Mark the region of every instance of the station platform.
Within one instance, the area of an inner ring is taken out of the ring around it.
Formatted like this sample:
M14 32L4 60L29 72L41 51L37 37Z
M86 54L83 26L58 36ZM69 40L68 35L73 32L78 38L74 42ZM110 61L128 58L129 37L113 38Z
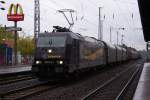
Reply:
M31 66L29 65L18 65L16 66L0 66L0 75L11 74L16 73L27 72L31 71Z
M133 100L150 100L150 63L145 63L143 69L142 73L140 77L138 85L134 95Z

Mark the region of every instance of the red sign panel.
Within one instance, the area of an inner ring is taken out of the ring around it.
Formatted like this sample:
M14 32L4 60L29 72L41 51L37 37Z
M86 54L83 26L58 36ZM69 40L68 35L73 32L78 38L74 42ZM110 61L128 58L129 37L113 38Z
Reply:
M20 21L24 20L24 15L22 15L16 14L18 15L13 14L11 15L7 15L8 22L9 21Z
M7 17L8 21L23 21L24 19L23 9L22 8L20 4L14 5L15 4L11 4L8 11Z

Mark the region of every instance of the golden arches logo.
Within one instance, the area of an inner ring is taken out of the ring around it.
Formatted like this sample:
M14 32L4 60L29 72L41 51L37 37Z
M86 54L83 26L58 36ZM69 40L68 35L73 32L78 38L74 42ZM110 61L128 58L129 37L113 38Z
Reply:
M24 20L24 16L22 6L21 5L17 3L16 5L12 3L9 8L8 10L8 14L7 15L8 21L20 21Z
M23 15L23 10L21 5L19 4L16 5L12 4L11 4L8 11L8 15L11 15L13 11L12 11L14 8L14 13L12 14L18 14ZM18 13L18 8L20 11L20 13Z

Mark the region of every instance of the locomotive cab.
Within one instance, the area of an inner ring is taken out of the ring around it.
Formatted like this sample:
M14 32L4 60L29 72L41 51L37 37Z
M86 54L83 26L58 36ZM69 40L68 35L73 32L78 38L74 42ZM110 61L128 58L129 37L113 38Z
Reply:
M67 62L66 62L65 58L66 60L66 49L67 39L67 35L62 34L58 33L48 33L46 34L40 34L38 39L37 42L35 53L35 57L34 62L32 66L32 71L38 75L51 76L53 74L58 73L62 73L66 71L67 69L67 68L65 69L66 66L65 66Z
M74 68L78 66L79 50L79 41L72 35L70 34L74 34L71 32L53 32L51 33L39 34L39 39L38 37L35 53L35 57L34 62L32 66L32 72L39 76L49 76L47 77L57 74L65 74L70 72L74 70ZM71 68L68 66L72 66Z

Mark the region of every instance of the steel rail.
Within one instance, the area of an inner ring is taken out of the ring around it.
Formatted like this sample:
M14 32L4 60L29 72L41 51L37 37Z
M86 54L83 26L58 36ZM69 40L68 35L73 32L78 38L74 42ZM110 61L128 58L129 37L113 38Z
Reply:
M17 82L22 81L23 81L31 79L36 79L36 77L29 76L26 76L22 77L11 79L6 80L8 79L4 80L2 80L0 81L0 85L5 85Z
M0 99L4 99L7 95L13 94L18 92L21 91L32 88L36 87L49 83L48 81L44 82L31 86L28 86L17 89L11 90L4 93L1 93L0 95Z
M133 81L137 75L139 73L140 69L142 70L144 68L141 69L139 65L138 68L133 74L129 80L121 91L118 95L115 100L122 100L123 97L127 91L130 85Z
M106 82L95 89L93 90L85 96L82 98L80 99L83 100L87 100L95 94L97 93L95 92L97 92L101 89L110 84L115 80L121 76L123 74L129 70L133 68L134 67L130 67L125 70L117 74L109 80L107 81Z
M3 99L8 100L21 100L34 95L42 92L54 89L58 87L59 86L61 85L59 85L55 84L57 85L47 86L49 85L44 85L29 89L28 90L24 90L22 93L22 91L17 94L15 92L15 96L14 94L9 95L11 96L7 96ZM13 95L13 96L12 97L12 95Z

